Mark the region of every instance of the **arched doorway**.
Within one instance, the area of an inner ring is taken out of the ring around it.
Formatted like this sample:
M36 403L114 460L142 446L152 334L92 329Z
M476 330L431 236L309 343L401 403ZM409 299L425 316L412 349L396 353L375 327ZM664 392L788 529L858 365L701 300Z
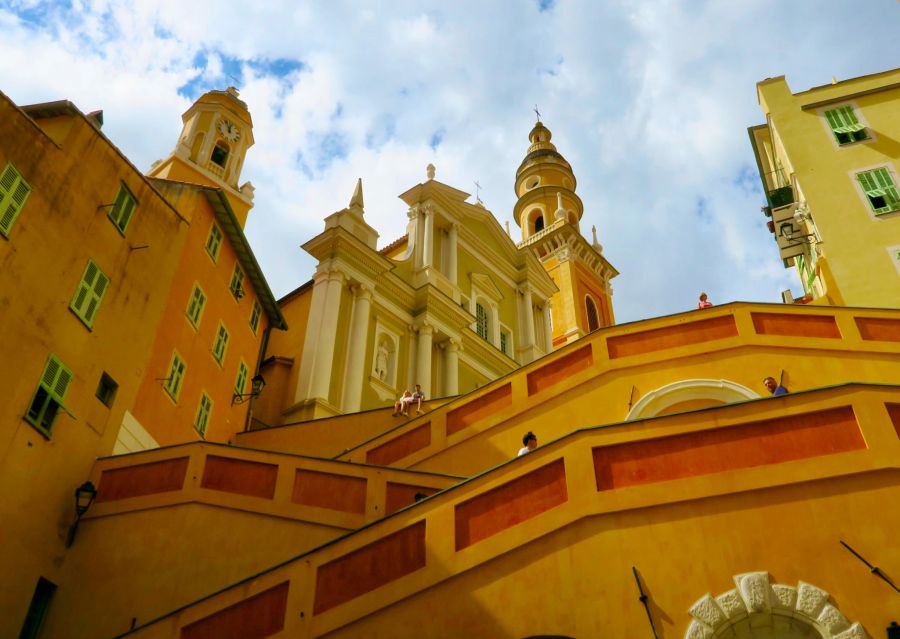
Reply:
M759 394L744 386L728 380L700 379L689 379L665 385L644 395L633 406L626 417L626 421L691 410L759 398Z

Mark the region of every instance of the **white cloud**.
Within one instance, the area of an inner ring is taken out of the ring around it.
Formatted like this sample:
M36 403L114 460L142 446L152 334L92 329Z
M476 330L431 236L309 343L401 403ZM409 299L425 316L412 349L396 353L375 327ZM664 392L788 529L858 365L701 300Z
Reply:
M623 274L614 282L616 315L620 322L690 308L702 288L718 303L736 299L778 300L778 291L798 282L781 264L758 209L764 198L756 187L746 127L761 121L754 84L767 76L786 74L793 90L894 66L892 3L834 0L826 13L815 0L702 2L570 0L539 13L537 2L381 3L367 1L316 3L153 0L80 0L71 5L15 0L0 9L0 88L21 104L68 97L85 111L104 108L107 133L140 168L167 154L176 142L182 113L191 103L178 89L222 88L240 75L241 95L253 111L255 143L242 173L258 187L246 232L277 296L307 280L314 264L298 247L322 228L322 218L347 204L357 177L363 177L367 217L387 244L404 232L407 212L396 196L423 179L426 163L436 164L439 179L470 193L479 180L484 202L502 222L511 219L514 172L525 152L537 102L559 149L573 165L586 210L582 228L587 236L595 224L607 256ZM866 39L844 37L849 23L869 25Z

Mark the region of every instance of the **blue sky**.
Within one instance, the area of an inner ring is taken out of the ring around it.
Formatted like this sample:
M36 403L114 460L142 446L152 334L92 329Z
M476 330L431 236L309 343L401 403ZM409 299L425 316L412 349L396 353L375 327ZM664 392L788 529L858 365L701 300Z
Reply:
M622 274L613 281L616 319L626 321L692 308L701 289L717 304L733 300L779 301L782 288L801 288L793 273L782 267L759 210L763 201L745 128L762 121L754 84L767 77L785 75L793 91L900 66L900 5L893 0L691 0L514 0L491 2L353 2L301 3L289 0L259 3L201 0L77 0L49 3L26 0L0 0L0 89L21 104L69 98L84 111L104 109L106 134L142 169L169 153L177 140L181 114L202 91L237 84L253 115L255 142L241 175L256 186L256 205L245 229L275 294L280 296L308 279L315 264L299 247L323 228L322 218L347 204L358 177L363 178L367 219L381 234L381 246L403 235L406 209L396 196L425 178L425 165L435 163L438 179L473 194L478 180L481 199L501 222L512 221L514 172L525 153L537 103L561 153L573 164L585 210L582 233L596 226L606 256Z

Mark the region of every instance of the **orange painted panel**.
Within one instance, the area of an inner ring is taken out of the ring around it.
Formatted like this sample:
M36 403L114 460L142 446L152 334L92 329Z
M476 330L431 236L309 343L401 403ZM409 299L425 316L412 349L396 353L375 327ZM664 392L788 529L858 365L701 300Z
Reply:
M314 606L314 614L319 614L426 566L425 535L426 522L423 520L321 566L317 570Z
M431 426L429 421L367 452L365 461L370 464L381 465L388 465L430 445L431 441Z
M685 323L674 326L609 337L607 341L608 352L611 359L641 354L736 336L738 332L733 316L727 315Z
M479 398L475 399L460 407L449 412L447 416L446 429L446 434L449 435L459 431L498 411L510 406L512 402L512 393L511 384L507 384L494 390Z
M297 469L295 475L292 497L292 501L299 504L353 513L365 514L367 479L358 477L352 477L329 473Z
M273 499L277 477L277 465L228 458L211 455L207 457L200 487L226 492L269 499Z
M755 331L760 334L806 337L814 337L840 339L841 335L834 317L825 315L801 315L770 313L751 313Z
M899 439L900 437L900 404L886 404L887 409L891 420Z
M566 502L568 498L564 461L560 459L460 504L455 507L455 524L456 550L460 550Z
M862 449L866 447L851 406L845 406L821 411L668 437L595 448L593 452L597 489L605 490L659 482L759 466Z
M424 487L391 482L387 482L386 487L386 494L385 515L392 513L415 502L415 495L419 493L430 495L439 491L439 489L431 487Z
M592 347L588 345L542 366L527 375L528 394L532 395L552 386L566 378L588 368L593 365L593 358Z
M262 639L273 635L283 630L290 582L286 581L276 586L184 627L181 632L181 639Z
M188 456L179 458L102 471L96 502L110 501L164 492L182 490L188 465Z
M900 342L900 320L883 318L877 318L855 317L855 321L861 336L864 340L887 341Z

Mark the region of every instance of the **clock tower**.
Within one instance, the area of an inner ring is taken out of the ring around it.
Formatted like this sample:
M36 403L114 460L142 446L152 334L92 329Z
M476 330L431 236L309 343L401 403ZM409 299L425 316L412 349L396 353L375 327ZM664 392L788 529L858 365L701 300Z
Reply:
M252 121L246 104L239 97L237 89L229 86L225 91L212 90L200 97L182 116L183 127L175 148L168 157L155 163L149 172L149 176L219 187L223 189L242 227L253 203L254 186L249 182L239 185L240 174L247 151L253 144Z

